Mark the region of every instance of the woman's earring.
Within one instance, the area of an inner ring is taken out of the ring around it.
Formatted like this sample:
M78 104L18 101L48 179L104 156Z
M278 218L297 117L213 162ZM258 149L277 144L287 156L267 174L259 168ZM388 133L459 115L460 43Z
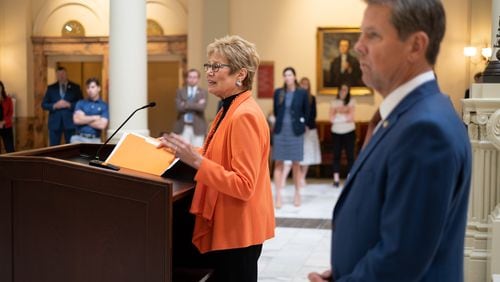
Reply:
M236 81L236 86L241 87L242 86L242 82L239 80Z

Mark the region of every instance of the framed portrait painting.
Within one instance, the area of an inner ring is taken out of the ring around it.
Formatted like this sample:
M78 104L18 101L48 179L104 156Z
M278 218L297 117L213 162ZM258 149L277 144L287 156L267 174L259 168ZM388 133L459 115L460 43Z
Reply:
M361 71L359 62L356 54L353 48L360 34L360 28L318 28L317 35L317 83L318 89L317 93L334 95L338 93L338 88L345 83L351 87L351 95L365 95L374 93L370 89L365 86L361 78Z

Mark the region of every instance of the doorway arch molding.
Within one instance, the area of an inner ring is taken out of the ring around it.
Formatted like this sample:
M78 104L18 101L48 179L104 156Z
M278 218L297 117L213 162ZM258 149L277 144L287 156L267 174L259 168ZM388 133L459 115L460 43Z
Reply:
M109 42L108 37L50 37L32 36L33 56L33 63L34 75L33 79L34 87L34 96L32 100L34 104L34 119L32 119L33 124L26 127L30 132L26 132L27 136L31 136L33 148L39 148L47 146L47 114L40 106L44 96L48 83L47 79L48 73L48 56L100 56L102 59L102 88L108 89L109 59ZM148 48L148 55L162 56L172 58L177 58L180 62L181 72L185 73L187 62L187 35L178 35L174 36L154 36L148 37L147 50ZM105 91L104 101L108 101L107 91Z

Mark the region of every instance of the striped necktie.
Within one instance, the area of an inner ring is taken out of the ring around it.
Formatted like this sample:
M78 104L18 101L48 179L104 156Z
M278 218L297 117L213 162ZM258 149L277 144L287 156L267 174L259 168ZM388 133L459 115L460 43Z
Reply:
M194 98L195 94L195 88L190 86L189 88L188 86L188 99L191 100Z
M64 83L59 85L60 87L60 94L61 98L65 98L64 97L66 93L66 84L65 85Z

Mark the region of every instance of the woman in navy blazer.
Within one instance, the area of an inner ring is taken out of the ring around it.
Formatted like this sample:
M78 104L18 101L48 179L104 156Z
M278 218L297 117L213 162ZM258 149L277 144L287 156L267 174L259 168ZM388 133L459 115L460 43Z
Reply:
M284 165L284 161L288 160L292 161L292 167L295 190L294 205L299 207L301 202L300 195L300 162L303 158L303 145L309 108L308 96L306 90L300 88L296 78L296 71L291 67L286 67L283 72L284 83L283 87L275 90L274 95L274 104L273 108L276 119L273 135L273 160L275 161L274 174L274 178L276 193L276 208L281 208L281 190L285 183Z

